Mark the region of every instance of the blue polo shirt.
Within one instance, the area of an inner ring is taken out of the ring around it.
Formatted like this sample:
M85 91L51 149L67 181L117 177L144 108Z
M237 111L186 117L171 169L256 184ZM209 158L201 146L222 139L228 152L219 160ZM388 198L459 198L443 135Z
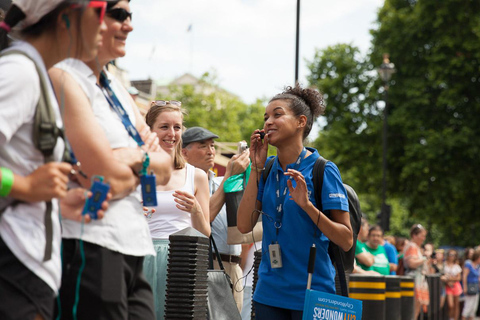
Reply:
M314 242L317 249L315 265L315 272L312 278L312 289L329 293L335 293L335 285L334 281L335 271L328 254L329 240L318 228L305 211L300 208L290 196L288 191L283 203L283 216L281 220L282 225L277 236L274 222L279 219L276 208L276 194L277 186L276 177L278 172L280 191L286 186L287 177L276 158L265 184L260 178L257 198L262 204L262 211L265 213L262 218L263 225L262 258L259 270L259 277L253 300L266 305L295 310L303 310L308 275L307 269L310 248ZM342 182L339 170L334 163L328 162L325 168L322 192L322 202L324 213L334 209L348 211L348 203L347 194ZM297 169L305 178L309 193L310 201L316 206L313 190L312 173L313 166L319 155L315 149L308 148L313 153L302 161ZM277 240L281 248L283 268L271 269L268 246ZM289 164L286 169L294 169L296 164ZM293 186L297 186L292 178Z
M385 239L383 247L385 248L386 253L389 263L393 263L397 265L398 265L398 252L395 247L395 246L391 244L387 241ZM390 275L396 275L396 272L391 270Z

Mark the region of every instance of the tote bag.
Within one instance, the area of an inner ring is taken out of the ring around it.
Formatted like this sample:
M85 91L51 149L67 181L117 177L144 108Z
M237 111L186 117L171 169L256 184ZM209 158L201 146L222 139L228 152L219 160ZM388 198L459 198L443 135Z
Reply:
M212 236L209 237L213 248L212 249L213 253L216 254L219 265L222 270L208 270L208 281L207 279L208 291L207 308L208 312L207 319L212 320L242 320L233 296L231 280L227 273L226 273L218 251Z

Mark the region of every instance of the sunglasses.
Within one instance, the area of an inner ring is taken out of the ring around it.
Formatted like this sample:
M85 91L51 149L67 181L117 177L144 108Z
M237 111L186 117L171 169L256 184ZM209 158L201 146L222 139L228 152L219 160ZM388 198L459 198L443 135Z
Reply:
M76 4L71 7L74 8L94 8L99 18L99 22L100 24L102 23L106 12L107 4L105 1L91 1L85 6L80 4Z
M130 18L131 21L132 19L132 12L130 12L126 10L123 8L112 8L114 9L110 9L106 12L108 16L119 22L123 22L122 23L128 18Z
M152 101L152 105L154 105L160 107L165 106L169 104L175 105L176 106L181 107L182 103L180 101L174 100L167 101L163 100L154 100L156 101Z

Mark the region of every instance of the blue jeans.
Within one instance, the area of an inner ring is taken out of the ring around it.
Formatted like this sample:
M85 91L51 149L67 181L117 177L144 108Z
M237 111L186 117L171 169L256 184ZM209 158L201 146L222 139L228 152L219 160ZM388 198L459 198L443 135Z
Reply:
M265 305L254 301L256 320L271 320L273 319L278 320L302 320L303 311L294 310L286 309Z

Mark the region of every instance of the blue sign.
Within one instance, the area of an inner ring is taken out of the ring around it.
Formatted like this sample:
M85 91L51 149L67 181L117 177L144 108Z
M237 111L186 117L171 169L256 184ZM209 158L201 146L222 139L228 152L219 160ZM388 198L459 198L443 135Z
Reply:
M361 320L362 316L362 301L341 296L312 290L306 290L305 302L302 320Z

